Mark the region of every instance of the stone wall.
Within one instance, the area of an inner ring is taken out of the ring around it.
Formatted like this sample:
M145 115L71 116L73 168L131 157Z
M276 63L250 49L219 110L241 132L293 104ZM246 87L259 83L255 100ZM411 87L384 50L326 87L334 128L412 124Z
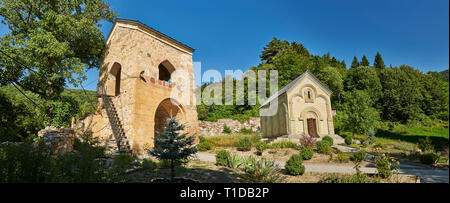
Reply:
M251 129L255 132L259 132L260 130L260 118L250 118L250 120L243 122L238 121L230 119L220 119L216 122L203 121L199 121L199 135L202 136L210 136L219 135L223 133L223 126L226 124L232 131L233 132L237 132L244 128L247 129Z
M74 151L73 150L74 141L76 137L75 131L69 128L58 128L51 126L37 132L39 137L48 145L55 145L57 151L66 152Z

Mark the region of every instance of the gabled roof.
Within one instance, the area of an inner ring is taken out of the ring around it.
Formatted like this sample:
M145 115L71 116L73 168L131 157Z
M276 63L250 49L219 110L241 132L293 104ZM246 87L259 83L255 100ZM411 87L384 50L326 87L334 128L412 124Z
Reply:
M115 24L119 23L119 22L132 24L138 26L151 33L155 34L155 35L164 39L192 53L196 50L192 48L187 45L184 44L167 35L166 35L151 27L137 20L120 18L117 18L115 22ZM115 25L114 25L112 29L114 29ZM111 30L110 34L111 36L111 32L112 32Z
M279 91L270 97L262 104L260 108L264 107L276 98L277 98L286 92L291 88L299 81L303 78L308 75L312 77L315 80L327 91L331 94L333 93L330 89L317 78L308 70L302 74L284 87Z

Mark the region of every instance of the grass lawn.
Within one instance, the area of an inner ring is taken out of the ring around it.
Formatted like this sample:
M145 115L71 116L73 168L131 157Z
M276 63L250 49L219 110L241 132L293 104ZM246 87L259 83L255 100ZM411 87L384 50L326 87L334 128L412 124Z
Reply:
M418 141L429 136L433 143L436 147L449 146L449 130L448 126L424 127L409 127L402 125L397 126L391 130L379 130L376 135L378 142L383 143L402 142L400 141L408 142L416 144L420 142Z

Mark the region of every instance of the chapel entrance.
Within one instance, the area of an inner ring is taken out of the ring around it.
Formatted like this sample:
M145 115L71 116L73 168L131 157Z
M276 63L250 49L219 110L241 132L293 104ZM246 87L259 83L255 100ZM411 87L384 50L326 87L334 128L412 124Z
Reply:
M165 132L165 128L167 125L167 121L169 118L176 117L179 123L181 124L184 122L184 118L182 109L181 105L174 104L171 99L166 99L160 103L155 113L155 117L154 122L155 120L154 131L154 138L157 138L159 133L163 133ZM155 146L157 146L155 142Z
M310 118L311 119L307 119L308 134L312 137L317 138L319 137L317 130L316 119Z

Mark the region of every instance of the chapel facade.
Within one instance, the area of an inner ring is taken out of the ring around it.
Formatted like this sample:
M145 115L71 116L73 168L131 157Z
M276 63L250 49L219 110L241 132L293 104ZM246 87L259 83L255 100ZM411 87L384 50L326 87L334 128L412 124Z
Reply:
M267 109L272 105L277 105L275 114L268 116L261 116L261 131L263 138L275 138L285 136L294 136L309 135L317 138L329 135L334 135L333 112L331 106L331 102L330 98L332 91L309 71L306 71L267 100L260 108ZM273 102L276 98L278 102Z

